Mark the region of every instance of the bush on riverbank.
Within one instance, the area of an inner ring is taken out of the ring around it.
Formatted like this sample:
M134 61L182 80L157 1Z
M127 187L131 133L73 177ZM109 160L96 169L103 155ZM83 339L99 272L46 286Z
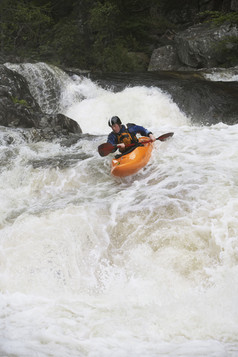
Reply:
M91 0L80 2L72 0L63 1L47 0L31 0L27 2L23 0L2 0L0 4L0 19L1 55L21 56L21 60L45 61L59 65L90 70L113 71L147 71L150 57L155 48L170 44L173 39L165 32L172 29L173 33L192 24L195 19L198 6L196 1L178 0L175 5L172 0L116 0L97 1ZM232 22L237 21L237 12L228 13L213 11L205 14L205 18L209 17L214 22L228 21ZM232 63L237 54L236 50L237 44L231 45L227 43L219 44L217 51L225 53L226 61Z

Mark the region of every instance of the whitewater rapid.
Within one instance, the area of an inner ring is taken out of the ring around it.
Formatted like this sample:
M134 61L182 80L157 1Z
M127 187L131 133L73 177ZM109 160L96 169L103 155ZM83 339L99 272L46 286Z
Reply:
M42 102L49 112L57 108L78 122L85 133L91 134L70 147L63 147L57 142L26 142L20 130L11 130L12 144L6 142L7 128L0 131L1 158L0 190L0 357L16 357L67 357L91 356L108 357L177 357L181 356L238 357L238 174L238 152L237 143L238 125L229 126L222 123L212 126L194 126L171 99L169 95L158 88L141 86L127 88L115 94L111 88L104 89L88 78L76 76L72 77L53 72L54 82L61 83L57 106ZM156 142L149 164L134 176L123 179L114 178L110 174L111 155L101 158L96 147L106 140L109 129L107 121L111 115L118 115L125 122L136 122L152 130L156 136L173 130L175 136L166 142ZM34 95L40 103L43 86Z

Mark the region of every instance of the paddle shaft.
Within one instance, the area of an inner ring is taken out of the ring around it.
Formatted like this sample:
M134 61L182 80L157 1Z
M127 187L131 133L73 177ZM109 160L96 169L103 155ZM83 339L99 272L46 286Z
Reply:
M111 153L115 151L117 147L117 145L113 145L109 143L105 143L103 144L102 144L98 147L98 151L101 157L102 156L106 156ZM174 134L175 133L171 132L162 135L155 139L156 140L164 141L168 138L173 136ZM141 144L145 144L153 141L150 139L147 140L142 141L138 142ZM125 148L135 146L139 143L130 143L132 144L125 145Z
M173 133L166 133L168 134L164 134L156 138L155 140L165 141L167 138L173 136ZM150 138L149 140L139 141L140 144L145 144L153 141ZM125 148L137 145L139 143L133 143L125 145Z

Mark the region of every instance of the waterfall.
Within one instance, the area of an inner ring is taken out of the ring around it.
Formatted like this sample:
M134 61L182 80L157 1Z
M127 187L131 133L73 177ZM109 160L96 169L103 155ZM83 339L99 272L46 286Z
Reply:
M63 71L57 67L52 65L48 65L40 62L35 64L27 63L17 64L13 64L9 63L5 64L8 68L17 72L23 76L26 80L28 84L31 93L43 111L49 114L56 113L61 111L60 101L60 97L65 84L69 80L69 76Z

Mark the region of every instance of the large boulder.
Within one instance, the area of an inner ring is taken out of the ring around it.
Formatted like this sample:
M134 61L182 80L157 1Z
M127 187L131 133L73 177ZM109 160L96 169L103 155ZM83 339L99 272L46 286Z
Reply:
M222 51L218 51L218 44L221 44L222 41L227 41L227 46L231 46L232 40L229 44L229 38L234 38L238 39L238 30L236 26L228 24L223 25L218 27L214 27L208 24L198 24L200 25L193 26L182 32L178 33L175 37L175 44L177 51L179 59L184 65L195 68L208 68L215 67L219 65L225 61Z
M30 93L26 80L18 73L9 69L5 65L0 65L0 126L19 128L33 128L38 130L39 137L51 140L55 138L55 137L66 136L70 134L81 134L82 130L76 121L60 113L50 114L43 113L35 100Z
M221 66L230 58L230 52L234 54L238 52L237 46L238 32L238 27L227 23L221 26L214 27L206 23L190 27L182 32L177 33L172 44L160 47L153 51L148 69L149 71L170 70L177 70L209 68ZM231 65L235 65L238 63L234 63Z
M28 86L24 78L17 73L10 70L3 65L0 65L0 125L8 127L24 127L22 128L38 127L39 123L39 119L35 114L40 112L40 108L32 96L29 91Z
M159 48L153 51L150 61L148 69L148 71L155 71L159 69L168 70L176 70L181 66L175 46L171 45L167 45Z

